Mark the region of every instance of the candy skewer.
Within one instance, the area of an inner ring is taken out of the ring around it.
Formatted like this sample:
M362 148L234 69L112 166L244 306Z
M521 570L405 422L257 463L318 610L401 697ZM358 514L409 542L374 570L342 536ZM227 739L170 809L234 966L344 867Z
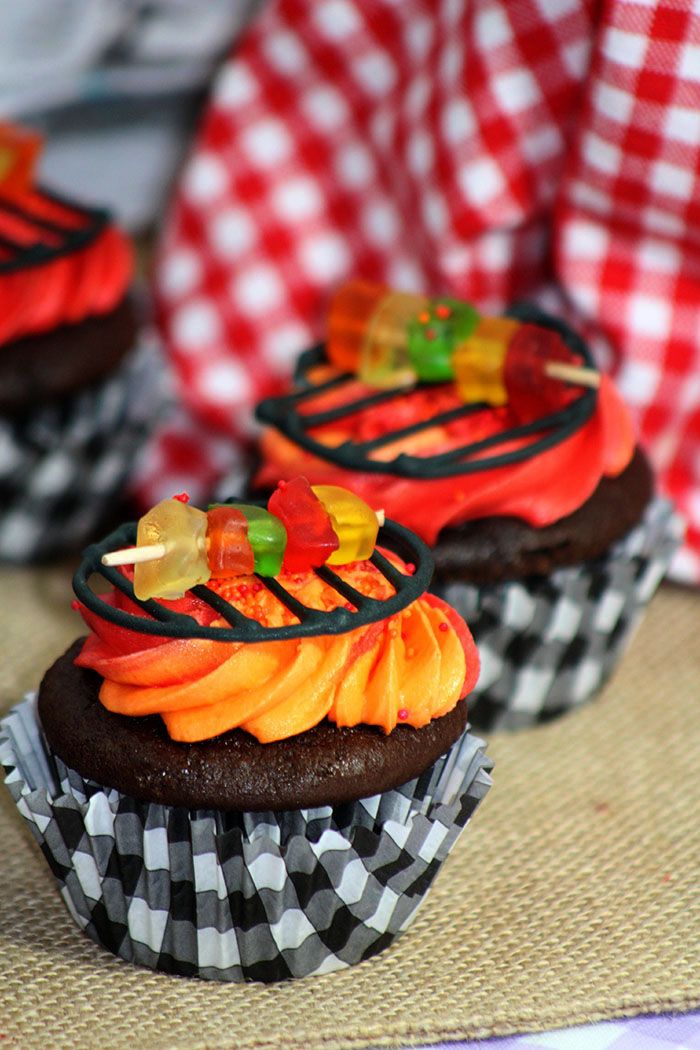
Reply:
M522 389L527 392L537 388L543 378L555 380L548 400L560 398L555 389L565 382L595 389L601 384L597 370L580 365L557 333L531 324L524 325L512 317L481 316L471 304L447 297L430 298L412 293L399 292L362 280L351 280L337 291L330 306L326 350L329 360L339 368L355 373L369 387L396 389L419 382L455 382L460 399L467 403L484 402L496 406L508 403L515 407Z
M102 555L101 564L107 567L138 564L156 561L164 557L170 549L168 544L161 543L119 549ZM375 512L378 526L383 527L386 519L384 509Z

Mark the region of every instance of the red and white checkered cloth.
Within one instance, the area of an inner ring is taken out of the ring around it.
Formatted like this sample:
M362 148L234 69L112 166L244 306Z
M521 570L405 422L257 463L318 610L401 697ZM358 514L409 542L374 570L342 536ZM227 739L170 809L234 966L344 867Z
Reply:
M696 0L478 0L270 0L220 73L167 224L155 283L163 336L177 372L188 421L174 421L162 433L139 484L150 502L186 485L198 496L240 458L239 445L253 433L252 408L258 399L282 388L296 353L322 334L330 290L351 274L380 279L402 288L453 293L494 311L516 297L532 295L570 317L593 341L602 363L614 371L666 490L691 522L687 542L673 566L676 577L700 582L700 3Z

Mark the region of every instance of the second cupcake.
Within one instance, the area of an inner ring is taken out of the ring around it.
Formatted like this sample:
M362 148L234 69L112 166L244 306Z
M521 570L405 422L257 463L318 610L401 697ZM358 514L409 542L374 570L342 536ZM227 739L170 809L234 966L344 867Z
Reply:
M526 305L501 318L482 318L471 306L449 299L398 293L362 282L352 282L337 294L330 312L328 345L302 355L291 394L261 403L258 417L272 425L264 432L255 486L263 491L273 478L303 472L314 482L348 484L374 507L382 506L433 545L436 564L435 588L467 617L480 650L483 671L474 693L473 719L481 727L519 728L549 718L587 699L600 687L618 660L640 612L662 578L683 529L669 502L654 495L652 471L636 442L629 414L609 378L594 371L586 345L567 325Z

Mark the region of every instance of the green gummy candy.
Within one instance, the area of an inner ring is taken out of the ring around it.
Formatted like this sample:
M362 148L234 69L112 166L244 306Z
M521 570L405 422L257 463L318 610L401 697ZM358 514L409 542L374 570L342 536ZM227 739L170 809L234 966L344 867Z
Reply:
M424 323L415 317L408 326L408 352L411 363L419 379L428 382L444 382L454 379L454 370L452 362L454 351L460 343L471 335L479 319L479 314L470 304L449 298L441 298L431 302L429 310L430 320ZM442 318L436 313L438 308L449 308L449 316Z
M256 506L236 503L231 505L243 513L248 522L248 540L252 547L254 558L254 571L263 576L276 576L280 572L287 542L287 532L281 520L266 510Z

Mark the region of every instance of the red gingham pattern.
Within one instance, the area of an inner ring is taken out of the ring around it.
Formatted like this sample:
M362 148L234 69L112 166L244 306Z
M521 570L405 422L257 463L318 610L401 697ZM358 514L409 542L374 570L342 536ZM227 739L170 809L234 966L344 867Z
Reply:
M699 3L560 0L314 0L270 0L220 73L167 224L155 282L159 316L189 421L168 425L140 478L142 497L150 502L185 485L203 494L253 431L252 408L258 399L282 388L296 353L322 334L330 290L354 273L402 287L451 292L491 310L525 294L553 303L592 338L603 362L615 371L663 482L691 523L687 544L674 565L677 575L700 582L700 186L700 7Z

